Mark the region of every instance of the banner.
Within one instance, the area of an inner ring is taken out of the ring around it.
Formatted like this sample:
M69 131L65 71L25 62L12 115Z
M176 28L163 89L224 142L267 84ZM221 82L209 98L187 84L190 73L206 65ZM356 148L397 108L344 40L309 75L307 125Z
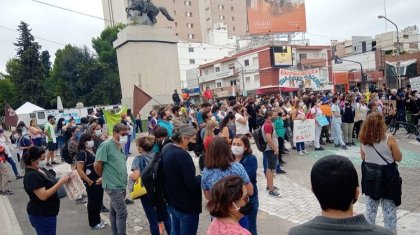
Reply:
M300 84L301 85L305 88L320 89L324 85L321 80L319 74L319 68L315 68L317 69L313 69L302 71L295 71L283 69L279 69L279 87L296 88L300 88Z
M263 34L276 33L299 32L306 32L306 23L305 0L247 0L248 28L249 34Z
M297 120L294 121L293 125L293 142L295 143L299 142L314 141L315 137L315 119L306 119L305 121Z
M133 111L132 109L134 115L137 115L140 111L140 110L153 98L141 89L138 86L134 85L133 100Z
M420 91L420 77L416 77L409 79L412 90L415 90Z
M104 110L103 112L104 114L104 118L107 125L108 135L112 136L113 128L114 125L121 122L121 114L126 113L127 113L128 108L127 107L123 107L118 113L113 113L109 110Z
M17 126L18 118L17 114L15 112L6 101L5 103L4 111L5 115L5 125L9 127L16 126Z

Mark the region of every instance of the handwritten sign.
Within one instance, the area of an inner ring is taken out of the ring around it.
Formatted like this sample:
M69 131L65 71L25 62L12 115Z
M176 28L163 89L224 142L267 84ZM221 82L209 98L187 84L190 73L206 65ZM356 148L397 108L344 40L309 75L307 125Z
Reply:
M70 200L75 200L77 196L83 194L85 191L85 187L83 183L76 170L73 170L70 174L70 179L68 183L64 184L64 187Z
M315 119L308 119L304 121L298 120L294 120L293 133L293 139L294 143L300 142L313 141L314 141L315 137Z
M420 77L415 77L410 79L409 79L412 90L418 90L419 92L420 88Z
M389 114L394 115L396 111L396 100L382 100L383 106L382 112L385 116L385 114Z
M315 68L317 69L313 69L302 71L293 71L284 69L280 69L279 72L279 86L281 87L298 88L301 84L306 88L319 88L322 86L322 82L320 78L320 72L319 68Z

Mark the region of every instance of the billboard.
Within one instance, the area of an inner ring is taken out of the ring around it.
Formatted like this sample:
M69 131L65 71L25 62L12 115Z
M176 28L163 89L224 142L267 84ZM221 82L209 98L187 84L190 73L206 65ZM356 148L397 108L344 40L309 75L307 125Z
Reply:
M306 25L305 2L304 0L247 0L248 28L248 34L253 34L285 33L290 32L306 32Z
M274 67L278 67L287 66L285 67L291 66L293 65L292 50L291 46L274 46L276 47L272 47L272 66Z

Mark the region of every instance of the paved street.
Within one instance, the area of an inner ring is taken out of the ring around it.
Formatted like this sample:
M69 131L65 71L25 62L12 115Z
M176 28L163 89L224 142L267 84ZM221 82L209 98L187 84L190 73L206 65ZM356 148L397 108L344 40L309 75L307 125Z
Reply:
M295 151L285 157L286 164L284 168L288 173L284 175L277 175L274 180L276 185L280 188L281 198L269 197L265 190L266 184L261 167L258 171L258 182L260 206L260 212L258 216L258 228L259 234L286 234L291 227L309 220L313 217L320 214L320 209L317 201L310 189L310 180L309 176L311 167L316 160L328 154L339 154L347 157L354 163L360 174L360 152L358 146L351 147L346 151L327 145L326 151L313 151L313 147L307 147L310 154L303 156L297 156ZM420 234L420 229L417 225L420 221L420 176L420 145L412 137L409 141L403 136L399 136L398 141L403 153L403 160L399 166L403 181L403 192L402 203L398 211L398 234ZM86 206L74 204L67 199L63 199L58 220L58 234L95 234L99 233L88 228ZM33 234L33 230L28 221L25 209L28 198L22 188L22 181L13 181L10 188L15 191L15 195L9 197L9 199L23 234ZM128 234L148 234L148 223L140 203L137 199L134 204L128 206L129 215L127 223L128 229ZM200 217L199 234L205 234L210 220L209 215L203 206L203 212ZM355 205L355 213L363 213L365 209L364 199L362 195ZM69 165L63 164L54 168L57 172L69 171ZM377 221L378 225L383 225L381 210L379 210ZM259 167L262 166L262 154L254 150L259 161ZM131 164L134 157L130 157L127 166ZM110 234L109 226L103 233ZM105 195L105 205L109 204L108 199ZM107 221L107 215L103 213L103 218Z

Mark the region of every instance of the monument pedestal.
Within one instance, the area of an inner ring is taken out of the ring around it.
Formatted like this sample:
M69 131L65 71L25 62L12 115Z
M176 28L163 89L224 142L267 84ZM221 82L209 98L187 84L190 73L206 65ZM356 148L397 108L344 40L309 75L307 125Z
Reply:
M173 103L172 96L174 89L180 91L181 85L177 46L178 40L168 28L158 28L146 25L137 25L133 26L128 26L118 33L118 38L113 44L117 54L122 96L122 104L132 108L133 100L133 91L135 84L154 99L149 101L141 111L141 114L146 117L152 109L161 104L165 105Z

